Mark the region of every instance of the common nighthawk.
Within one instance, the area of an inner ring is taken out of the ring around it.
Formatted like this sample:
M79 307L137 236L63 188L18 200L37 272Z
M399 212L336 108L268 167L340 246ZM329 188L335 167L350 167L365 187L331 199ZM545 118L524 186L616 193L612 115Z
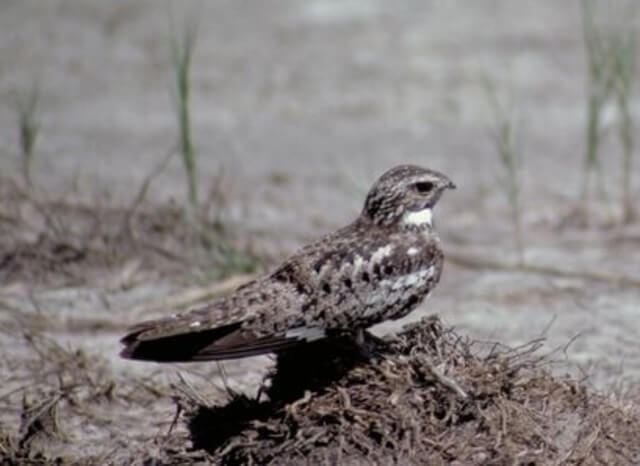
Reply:
M301 249L271 273L242 285L233 292L188 312L138 324L121 340L125 347L121 354L125 358L163 362L179 362L230 359L282 351L300 344L336 335L350 334L358 338L370 326L388 320L404 317L422 301L439 281L443 265L443 253L432 223L432 210L446 188L456 188L451 180L441 173L416 166L404 165L393 168L381 176L369 191L361 214L353 223Z

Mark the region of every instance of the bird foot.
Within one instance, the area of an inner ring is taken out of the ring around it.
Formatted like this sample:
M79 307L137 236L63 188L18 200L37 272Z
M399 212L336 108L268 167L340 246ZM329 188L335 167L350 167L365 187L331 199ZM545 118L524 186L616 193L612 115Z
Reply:
M381 360L383 357L382 353L383 353L389 349L389 343L383 339L376 336L365 330L357 332L355 341L360 352L360 356L369 361L375 362Z

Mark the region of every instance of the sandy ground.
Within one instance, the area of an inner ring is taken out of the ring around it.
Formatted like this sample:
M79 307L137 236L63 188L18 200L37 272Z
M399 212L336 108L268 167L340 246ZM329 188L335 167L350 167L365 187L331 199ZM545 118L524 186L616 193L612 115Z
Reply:
M588 229L568 220L577 205L581 185L585 118L585 64L578 3L545 1L428 2L338 1L201 2L5 0L0 3L0 174L5 185L20 175L15 98L38 86L41 127L34 165L34 183L43 206L55 199L73 206L128 207L144 179L176 142L176 125L171 90L170 17L179 30L184 18L198 17L197 44L193 61L193 124L203 199L222 173L223 208L215 195L212 211L224 210L225 224L242 247L250 247L259 258L257 270L266 270L305 242L350 221L358 212L368 185L387 168L400 163L417 163L446 172L460 187L440 202L436 222L450 257L512 262L516 259L501 166L490 133L492 114L481 82L486 76L497 85L501 97L515 101L523 155L523 220L527 263L560 271L556 274L464 266L464 259L449 262L438 290L412 318L435 313L470 337L516 345L544 336L547 351L563 346L572 371L598 390L623 392L640 380L638 329L640 225L619 226L620 154L611 130L603 143L607 200L596 205ZM33 330L73 354L78 351L107 371L134 400L91 425L93 441L119 438L104 431L104 423L138 424L141 441L168 427L172 418L171 386L180 370L196 385L215 386L218 367L166 368L118 360L118 338L129 323L171 311L151 304L211 281L207 264L172 266L133 252L125 258L63 276L1 275L0 296L2 326L0 378L13 381L0 390L0 400L12 408L0 420L12 432L19 422L21 391L39 384L32 378L39 352L22 336ZM10 225L4 216L0 254L34 243L45 228L42 213L3 186L4 207L13 202L26 227ZM151 185L146 208L186 203L181 161L176 157ZM270 360L259 358L224 365L231 385L254 390ZM138 390L153 384L165 390L152 404ZM640 169L633 172L635 199L639 199ZM162 241L175 249L190 241L171 243L169 230ZM70 417L71 432L84 429ZM640 114L638 98L631 103L634 115ZM198 257L197 247L183 257ZM383 333L399 326L381 327Z

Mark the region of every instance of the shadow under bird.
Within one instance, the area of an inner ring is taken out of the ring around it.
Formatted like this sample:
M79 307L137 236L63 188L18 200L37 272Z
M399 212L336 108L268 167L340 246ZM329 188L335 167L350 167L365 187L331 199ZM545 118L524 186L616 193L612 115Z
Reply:
M334 336L351 335L360 342L366 329L378 323L404 317L420 304L438 282L443 268L443 252L432 222L432 210L445 190L456 186L445 174L417 166L403 165L389 170L378 179L369 191L361 214L351 224L304 247L269 274L244 284L230 293L187 312L136 324L121 341L125 346L121 353L124 358L161 362L186 362L230 359L284 351L303 344Z

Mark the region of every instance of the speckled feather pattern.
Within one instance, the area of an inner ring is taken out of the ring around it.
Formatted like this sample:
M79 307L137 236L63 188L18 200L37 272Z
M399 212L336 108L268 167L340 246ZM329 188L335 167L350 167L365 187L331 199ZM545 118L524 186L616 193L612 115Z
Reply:
M440 173L414 166L400 166L384 174L374 185L368 195L362 213L353 223L303 248L269 274L249 282L227 295L216 299L199 308L163 319L140 323L122 340L126 347L122 355L136 359L171 360L171 357L154 356L155 349L163 342L189 344L188 336L219 329L211 335L211 340L199 344L190 360L222 359L275 351L305 340L305 335L317 335L319 331L357 332L385 320L402 318L418 306L439 280L444 260L439 240L430 222L422 224L403 223L410 213L433 208L444 189L453 187L453 183Z

